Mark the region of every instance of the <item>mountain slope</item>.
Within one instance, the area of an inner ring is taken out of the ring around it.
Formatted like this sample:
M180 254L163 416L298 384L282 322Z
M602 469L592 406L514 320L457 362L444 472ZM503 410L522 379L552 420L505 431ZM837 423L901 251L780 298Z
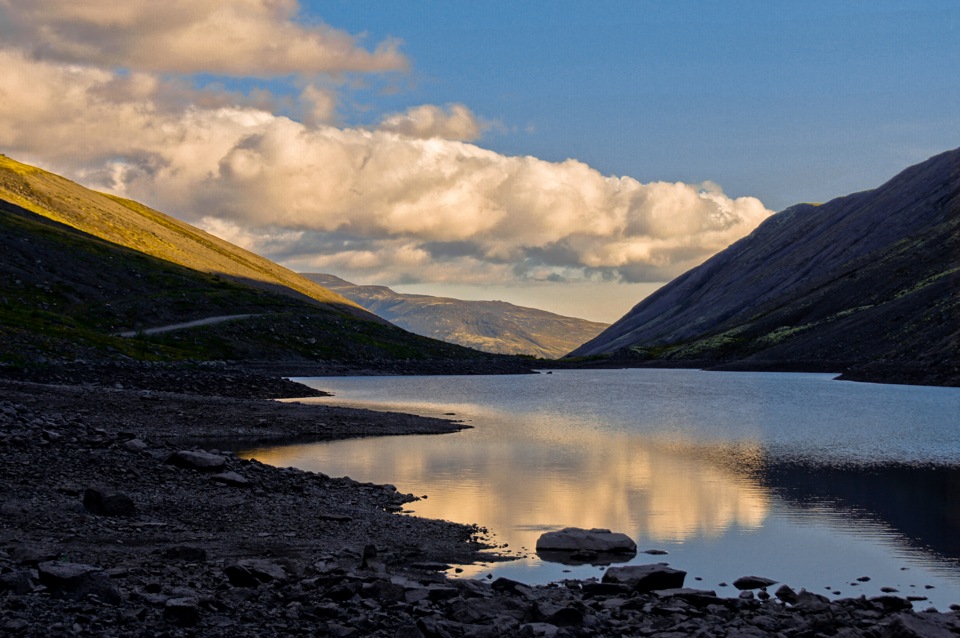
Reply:
M183 222L133 201L93 191L57 175L0 155L0 199L107 241L201 272L213 273L284 294L293 295L299 293L317 302L330 304L346 312L373 319L354 303L260 256L240 248Z
M140 206L129 202L117 209L113 200L48 173L3 158L0 174L0 369L62 365L73 362L223 360L279 363L284 370L296 364L395 372L422 371L491 371L490 366L508 368L513 364L495 356L407 333L343 298L272 263L149 209L132 211ZM143 329L224 315L250 315L243 319L149 335ZM137 244L185 263L148 254L118 242ZM77 228L82 225L120 240L116 243ZM122 338L119 332L140 331L134 338Z
M570 353L571 357L604 355L628 361L658 361L670 364L755 368L845 371L853 378L945 384L960 384L960 151L956 149L905 170L879 188L838 198L820 206L801 204L770 217L751 234L652 294L600 335Z
M604 329L608 325L497 301L469 301L424 295L402 294L382 286L356 285L332 275L313 273L302 273L305 277L348 298L381 317L413 333L493 353L531 355L548 359L558 358Z

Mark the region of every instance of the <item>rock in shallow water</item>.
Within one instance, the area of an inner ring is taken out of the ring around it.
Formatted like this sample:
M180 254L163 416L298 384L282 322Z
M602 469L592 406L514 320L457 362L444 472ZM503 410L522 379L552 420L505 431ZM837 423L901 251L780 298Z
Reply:
M593 528L588 530L579 528L569 527L557 531L544 533L538 539L536 546L536 551L564 551L568 552L587 551L613 553L636 554L637 544L625 534L612 532L608 529Z
M740 590L749 590L767 587L777 583L777 581L767 578L755 576L744 576L734 581L733 585Z

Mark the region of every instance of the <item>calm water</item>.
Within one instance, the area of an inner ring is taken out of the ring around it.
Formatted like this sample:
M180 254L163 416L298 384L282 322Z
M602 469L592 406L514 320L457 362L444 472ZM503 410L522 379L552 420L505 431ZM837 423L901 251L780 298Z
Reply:
M409 506L418 515L483 525L520 560L465 568L467 577L504 576L532 583L601 575L603 567L542 562L532 550L541 532L567 526L608 528L629 534L644 549L666 550L667 556L638 555L634 563L665 561L688 572L687 585L717 589L721 595L735 595L735 589L718 586L750 573L829 595L877 595L883 586L896 587L902 595L927 596L916 609L960 603L960 389L833 382L830 374L724 373L683 370L601 370L521 376L449 377L360 377L296 379L337 396L313 401L439 416L451 412L474 428L450 435L386 437L255 450L244 453L277 466L293 466L363 481L390 482L402 491L430 497Z

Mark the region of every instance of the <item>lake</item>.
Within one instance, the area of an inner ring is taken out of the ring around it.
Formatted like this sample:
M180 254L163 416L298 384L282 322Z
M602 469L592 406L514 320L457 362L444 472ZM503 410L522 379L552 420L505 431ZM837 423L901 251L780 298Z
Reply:
M533 550L540 533L568 526L609 528L632 536L641 551L630 563L666 562L688 572L687 585L737 595L730 582L743 575L758 575L829 596L879 595L881 587L894 587L901 595L927 598L913 603L917 609L960 603L960 389L839 382L823 374L631 370L567 370L520 376L331 377L294 379L336 395L307 401L456 418L473 427L456 434L371 438L243 451L242 455L269 463L397 486L400 491L428 496L408 508L417 515L485 526L501 549L519 557L514 561L463 567L466 577L504 576L533 584L602 575L603 565L568 565L540 560ZM667 555L650 556L643 550L663 550Z

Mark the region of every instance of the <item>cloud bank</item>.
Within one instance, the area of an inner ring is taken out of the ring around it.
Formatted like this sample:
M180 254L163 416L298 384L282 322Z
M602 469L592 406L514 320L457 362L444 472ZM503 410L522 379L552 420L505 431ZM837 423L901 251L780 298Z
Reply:
M1 0L0 5L0 36L3 42L23 50L36 57L70 63L86 64L164 73L208 73L242 77L264 77L289 74L396 71L407 68L407 59L398 51L398 41L381 42L372 52L360 47L357 38L325 25L303 25L296 21L299 9L296 0L134 0Z
M605 176L579 161L548 162L531 157L509 157L473 145L487 125L464 105L425 105L383 116L375 127L335 126L339 73L392 73L408 64L393 40L365 50L358 39L325 25L306 26L297 22L297 4L291 0L194 1L188 4L129 1L117 8L101 0L79 3L68 0L0 0L0 69L0 149L9 155L48 166L91 186L135 198L299 270L328 271L356 280L389 283L425 281L491 283L595 278L630 281L664 281L697 264L755 228L770 213L756 198L730 198L715 184L641 183L631 178ZM190 81L192 72L240 76L295 76L299 92L281 94L266 88L240 92Z

